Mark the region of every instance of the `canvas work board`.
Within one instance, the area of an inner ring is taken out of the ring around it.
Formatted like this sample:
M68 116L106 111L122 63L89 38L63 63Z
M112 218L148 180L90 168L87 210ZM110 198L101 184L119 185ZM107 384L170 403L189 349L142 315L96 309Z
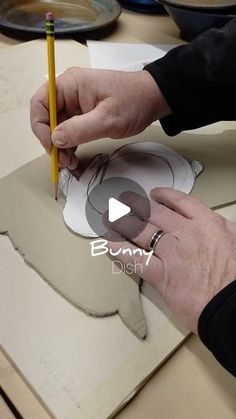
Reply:
M133 396L148 378L158 367L183 341L188 332L175 326L170 313L164 308L156 293L146 285L141 298L144 314L147 322L148 336L144 342L137 339L122 323L117 315L102 319L85 315L58 294L33 270L23 263L23 259L14 249L7 237L0 235L0 342L4 350L13 361L24 377L50 411L58 418L84 418L111 417L129 398ZM45 46L43 41L34 41L6 51L0 55L1 82L0 125L0 179L23 165L41 156L43 152L30 130L29 123L29 99L33 92L43 83L46 70L46 59L43 63ZM204 173L198 178L193 193L211 206L223 205L234 200L236 195L234 157L236 149L233 132L223 124L217 124L191 133L183 133L175 139L168 139L158 125L152 126L143 133L127 142L156 141L170 147L189 160L196 159L202 161L205 167ZM86 49L72 41L59 41L57 48L57 72L61 72L67 67L73 65L89 65ZM106 139L80 147L80 160L85 161L96 152L110 152L117 147L117 142ZM32 69L32 53L37 54L39 64L34 73ZM120 145L125 144L128 140L121 140ZM101 263L99 274L104 270Z

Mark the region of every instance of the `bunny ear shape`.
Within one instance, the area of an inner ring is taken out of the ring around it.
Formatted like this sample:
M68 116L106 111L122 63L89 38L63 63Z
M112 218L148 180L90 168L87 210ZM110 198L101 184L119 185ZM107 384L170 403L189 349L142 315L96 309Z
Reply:
M1 213L1 209L0 211L0 234L5 234L7 233L7 229L6 224L4 220L3 215Z
M9 202L10 194L10 184L8 188L8 184L7 179L8 178L10 177L8 175L7 177L0 180L0 194L1 198L0 209L0 234L6 234L8 231L8 220L7 213L12 210L11 209L11 203Z
M72 304L92 316L102 317L119 314L124 324L137 336L143 338L146 333L145 321L139 296L139 285L131 278L122 272L118 275L112 275L111 259L105 254L95 257L91 256L91 240L72 233L66 226L63 219L63 209L65 205L65 199L62 193L57 202L53 199L50 182L50 166L48 157L44 156L27 164L0 181L1 204L0 209L0 232L8 234L14 246L24 258L25 262L35 269L46 282Z
M133 288L132 292L127 292L124 286L123 289L122 296L120 302L119 314L122 320L127 327L138 337L142 339L146 338L147 332L146 323L142 306L140 300L140 295L139 288L136 283L132 279L127 288Z

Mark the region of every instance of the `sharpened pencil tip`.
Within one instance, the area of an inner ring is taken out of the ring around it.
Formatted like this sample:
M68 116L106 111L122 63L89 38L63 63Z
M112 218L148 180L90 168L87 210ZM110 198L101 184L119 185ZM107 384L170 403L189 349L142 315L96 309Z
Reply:
M54 197L57 202L58 199L58 184L57 182L54 186Z

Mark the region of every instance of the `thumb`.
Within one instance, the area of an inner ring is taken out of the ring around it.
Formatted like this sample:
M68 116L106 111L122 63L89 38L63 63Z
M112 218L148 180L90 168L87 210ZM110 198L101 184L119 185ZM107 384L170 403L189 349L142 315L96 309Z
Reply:
M58 147L64 149L78 146L80 144L105 137L108 133L108 123L106 122L107 118L104 118L104 115L96 107L95 109L87 113L80 115L75 116L63 122L56 127L52 134L52 142Z

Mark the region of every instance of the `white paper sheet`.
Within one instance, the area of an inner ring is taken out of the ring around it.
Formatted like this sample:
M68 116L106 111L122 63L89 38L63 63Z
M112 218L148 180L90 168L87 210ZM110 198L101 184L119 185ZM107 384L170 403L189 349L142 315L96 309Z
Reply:
M177 45L161 45L139 44L114 43L95 41L87 41L91 65L92 68L105 69L114 69L132 71L138 71L142 69L144 65L162 57L170 50Z

